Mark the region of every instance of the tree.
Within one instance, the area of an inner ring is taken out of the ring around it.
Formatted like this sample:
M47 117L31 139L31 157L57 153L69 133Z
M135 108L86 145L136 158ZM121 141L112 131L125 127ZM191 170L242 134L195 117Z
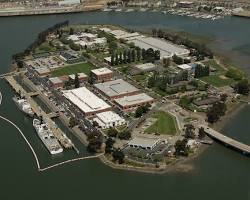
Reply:
M248 95L249 93L249 85L250 87L248 80L246 79L244 79L240 81L235 85L234 90L235 88L235 92L239 93L237 94Z
M117 52L115 55L115 57L114 64L117 65L119 64L119 57Z
M122 140L129 140L131 137L131 132L127 130L125 130L123 131L118 133L118 138Z
M74 29L72 28L70 28L69 33L71 35L75 34L74 33Z
M123 62L123 55L121 51L119 54L119 63L122 64Z
M185 138L195 139L193 138L195 138L195 131L194 133L195 129L194 126L191 124L186 124L185 127Z
M105 145L106 145L105 149L105 153L109 153L107 154L112 153L113 149L113 144L116 142L110 137L106 140Z
M136 60L136 52L134 48L132 51L131 58L132 62L135 62Z
M228 95L224 93L225 94L221 94L220 96L220 100L223 102L226 102Z
M79 76L76 72L75 77L74 83L75 87L75 88L79 88L80 86Z
M77 125L77 121L74 117L70 117L69 122L69 127L71 128Z
M217 122L220 118L221 116L225 115L225 113L227 109L225 102L216 102L218 103L214 103L210 109L208 110L207 115L207 119L209 123L213 123Z
M115 41L111 41L109 44L109 48L111 52L115 51L118 47L117 43Z
M118 133L118 131L114 128L110 128L107 133L108 136L111 137L116 137Z
M199 130L198 137L199 139L203 139L206 135L206 133L203 127L202 126Z
M112 154L113 157L116 162L117 160L119 164L122 164L124 161L125 156L123 152L119 149L115 149Z
M180 156L178 155L188 156L188 150L187 143L187 139L182 139L184 140L177 140L175 144L175 155Z
M155 50L154 53L154 59L156 60L160 60L160 51L159 50Z
M101 148L102 144L102 135L98 132L92 132L88 134L88 138L87 139L89 143L88 142L87 150L90 152L94 153L98 152Z
M142 49L138 48L136 50L137 61L140 61L141 59L141 50Z
M150 106L148 103L147 105L141 106L138 107L135 112L135 117L138 118L142 116L143 114L148 112L150 107Z
M111 66L114 66L115 62L114 61L114 53L112 53L111 56Z
M175 54L174 54L172 58L174 63L177 63L175 64L180 65L184 63L183 59Z
M164 58L163 60L163 64L164 68L166 68L170 66L170 58Z
M127 63L127 51L125 49L123 52L123 62L126 63Z

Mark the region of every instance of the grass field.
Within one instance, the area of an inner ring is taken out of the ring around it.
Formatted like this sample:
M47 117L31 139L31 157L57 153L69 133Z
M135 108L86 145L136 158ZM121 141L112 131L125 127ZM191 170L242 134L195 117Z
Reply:
M93 64L86 62L88 63L83 63L71 65L66 66L52 72L52 76L60 76L73 74L82 72L86 74L87 75L89 75L91 70L95 68Z
M229 78L222 78L218 75L209 75L211 76L202 77L201 80L208 83L209 84L210 84L217 87L221 87L233 84L234 82L234 80Z
M145 130L146 133L154 133L170 135L174 135L178 132L177 131L176 119L171 115L170 114L163 111L158 111L153 117L157 118L157 121Z

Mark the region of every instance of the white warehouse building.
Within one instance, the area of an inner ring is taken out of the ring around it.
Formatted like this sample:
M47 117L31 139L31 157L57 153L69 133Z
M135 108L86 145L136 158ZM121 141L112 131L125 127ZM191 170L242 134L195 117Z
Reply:
M100 128L105 129L122 125L126 124L126 123L125 119L121 118L119 115L112 111L106 111L108 112L104 112L96 114L96 118L93 119L93 121L97 122Z

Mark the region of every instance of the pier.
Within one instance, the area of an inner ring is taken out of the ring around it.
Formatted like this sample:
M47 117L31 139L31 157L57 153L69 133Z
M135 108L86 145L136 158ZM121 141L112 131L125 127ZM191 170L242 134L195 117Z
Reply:
M14 76L6 76L5 78L6 80L18 94L20 91L21 93L27 100L31 106L32 110L36 113L37 116L42 116L44 121L48 124L48 126L54 135L58 140L64 148L69 149L67 148L72 148L76 149L73 143L72 142L66 135L55 123L51 118L59 116L59 113L53 113L53 112L48 114L43 111L31 97L32 96L37 94L38 93L30 92L32 93L27 93L23 88L23 87L19 85L13 77Z
M206 126L200 126L203 128L207 135L214 139L219 141L227 146L231 147L236 150L241 152L246 155L250 155L250 146L247 145L233 139L222 134L218 132L213 129Z

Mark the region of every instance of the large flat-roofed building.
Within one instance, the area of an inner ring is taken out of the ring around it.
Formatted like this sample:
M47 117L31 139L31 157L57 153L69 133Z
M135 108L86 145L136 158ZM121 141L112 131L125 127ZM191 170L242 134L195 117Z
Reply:
M146 94L145 93L142 93L138 94L130 96L126 96L121 98L115 99L115 103L119 106L121 110L126 111L130 111L134 110L138 107L140 106L154 103L154 99Z
M92 70L91 71L91 76L95 83L96 82L102 82L111 80L113 77L113 71L110 70L110 69L103 67L105 68L100 68Z
M102 83L95 84L94 86L104 95L110 99L112 99L121 98L121 97L134 95L139 93L139 89L138 89L132 85L122 79L119 79L115 80Z
M147 49L151 48L155 50L159 50L161 54L161 58L166 58L171 57L175 54L179 56L188 56L190 52L189 50L184 47L173 44L165 40L159 38L149 37L142 37L131 40L129 41L134 43L134 44L142 49Z
M93 121L97 122L100 128L105 129L113 127L120 126L126 124L126 123L125 119L121 118L119 115L112 111L106 111L108 112L104 112L96 114L96 118L93 119Z
M64 96L82 111L85 116L88 117L96 115L98 113L99 113L111 110L111 106L109 105L104 101L98 97L86 88L84 87L80 87L80 88L64 91L63 92Z
M140 148L149 150L153 150L156 146L162 142L162 140L158 138L154 138L142 137L137 137L133 138L133 139L129 141L128 146L132 148Z

